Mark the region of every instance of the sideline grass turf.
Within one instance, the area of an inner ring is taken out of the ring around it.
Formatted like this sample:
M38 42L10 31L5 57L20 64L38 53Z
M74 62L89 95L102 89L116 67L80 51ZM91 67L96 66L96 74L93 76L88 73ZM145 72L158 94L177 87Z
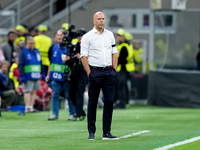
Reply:
M87 140L88 136L86 119L82 121L68 121L68 112L61 109L59 120L55 121L47 121L48 116L48 112L44 112L27 114L24 116L18 116L18 112L2 112L2 117L0 117L0 150L56 150L91 150L89 149L98 150L150 150L198 136L200 136L200 118L199 120L200 109L178 108L169 108L149 106L131 106L124 110L119 110L115 109L113 115L112 129L111 133L114 135L119 137L144 130L150 130L150 132L127 138L116 140L102 141L102 109L98 109L97 114L97 120L96 124L97 130L95 135L96 139L92 141ZM200 142L196 141L192 149L200 148ZM188 149L188 144L180 146L182 150Z

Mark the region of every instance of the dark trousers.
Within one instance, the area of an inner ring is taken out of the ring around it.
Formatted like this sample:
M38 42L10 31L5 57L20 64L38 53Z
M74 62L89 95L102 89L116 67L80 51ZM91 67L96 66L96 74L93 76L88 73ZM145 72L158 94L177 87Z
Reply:
M83 109L84 98L84 94L88 79L87 80L87 76L86 72L78 73L80 74L74 73L72 71L71 80L70 88L69 92L69 96L73 103L75 107L76 112L76 116L78 117L83 116L85 116L85 113Z
M95 124L96 120L96 112L98 99L100 91L101 88L103 93L104 98L103 99L104 103L103 112L103 131L105 134L109 132L110 132L111 128L112 115L113 111L113 102L115 90L116 74L116 72L114 68L110 67L106 69L101 69L93 67L90 67L91 71L90 75L89 76L89 91L88 112L87 116L88 120L88 129L89 133L94 133L96 132L96 128Z
M119 105L121 107L125 107L128 102L129 98L128 85L127 86L128 75L129 75L127 71L125 70L121 70L121 71L117 73L117 77L118 81L117 79L118 85L117 83L118 88L118 92L116 93L118 93Z

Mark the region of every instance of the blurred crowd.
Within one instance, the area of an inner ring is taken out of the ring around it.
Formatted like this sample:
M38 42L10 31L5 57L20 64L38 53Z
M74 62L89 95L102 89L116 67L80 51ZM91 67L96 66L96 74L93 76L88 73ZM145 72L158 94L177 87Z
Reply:
M1 110L6 110L15 105L19 105L21 96L23 98L23 102L25 105L25 113L30 113L48 110L48 105L51 100L53 115L47 119L50 120L57 120L59 116L60 100L62 97L68 100L69 116L68 120L82 120L85 118L86 114L83 108L84 104L84 98L87 85L87 75L82 65L80 58L80 45L82 36L88 31L82 28L76 31L75 37L70 37L71 28L69 32L70 25L67 23L63 23L60 28L55 32L54 37L48 37L46 34L49 28L45 25L40 25L36 28L29 29L26 25L17 25L13 30L8 32L7 37L7 41L2 43L2 39L0 39L0 105ZM117 82L114 108L125 109L127 104L129 103L129 92L127 83L130 73L142 73L143 50L140 43L138 42L133 43L133 35L120 28L117 32L116 36L118 53ZM102 101L103 97L100 96L99 101L99 106L102 107ZM64 37L68 39L63 41Z

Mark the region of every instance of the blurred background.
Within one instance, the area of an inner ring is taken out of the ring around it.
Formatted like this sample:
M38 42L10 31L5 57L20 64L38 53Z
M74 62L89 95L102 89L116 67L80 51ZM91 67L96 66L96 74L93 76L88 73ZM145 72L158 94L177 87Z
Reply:
M139 54L142 59L137 71L131 74L128 82L130 94L130 102L134 103L138 101L146 103L152 96L152 90L157 86L155 78L159 79L155 74L156 71L160 71L167 70L167 73L173 73L180 69L186 71L178 75L178 77L183 76L189 72L193 73L194 70L198 70L196 56L199 50L198 46L200 41L200 0L108 0L33 0L0 0L0 35L5 42L7 33L18 25L24 25L29 28L36 28L38 25L43 24L48 26L48 30L45 34L53 38L55 32L65 23L73 24L76 26L75 30L82 28L84 28L88 31L93 28L93 14L98 11L103 11L106 18L106 23L105 28L111 30L115 35L120 27L129 32L134 37L131 42L134 46L136 42L143 51ZM184 78L183 82L186 80L194 79L192 75ZM158 85L166 85L169 81L162 80L163 82ZM155 89L153 92L153 99L155 99L155 93L159 91ZM173 92L178 92L176 88ZM199 75L198 71L194 73ZM152 70L154 74L150 74ZM153 102L149 104L157 104ZM147 93L151 90L150 94ZM153 80L155 82L149 82ZM170 81L171 84L174 81ZM194 83L197 82L195 79Z

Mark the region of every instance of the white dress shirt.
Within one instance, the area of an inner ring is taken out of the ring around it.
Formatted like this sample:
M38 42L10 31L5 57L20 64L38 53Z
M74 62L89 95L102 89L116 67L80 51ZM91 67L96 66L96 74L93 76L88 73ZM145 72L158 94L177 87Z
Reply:
M81 57L85 56L88 57L88 61L89 65L94 66L100 67L111 66L112 64L112 54L117 53L117 49L115 44L115 40L114 36L112 32L105 29L101 35L99 32L94 28L87 33L82 37L81 44Z

